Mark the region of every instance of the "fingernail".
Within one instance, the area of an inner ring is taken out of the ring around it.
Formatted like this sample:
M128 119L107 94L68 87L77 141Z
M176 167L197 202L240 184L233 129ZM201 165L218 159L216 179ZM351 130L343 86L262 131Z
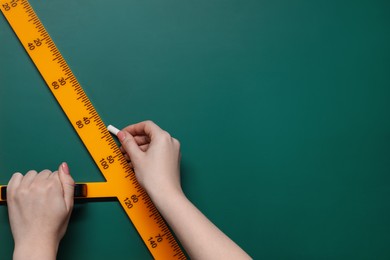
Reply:
M122 142L123 141L124 141L126 137L125 133L124 133L121 131L120 130L117 134L118 139Z
M70 175L69 168L66 162L63 162L61 166L63 171L64 171L65 174Z

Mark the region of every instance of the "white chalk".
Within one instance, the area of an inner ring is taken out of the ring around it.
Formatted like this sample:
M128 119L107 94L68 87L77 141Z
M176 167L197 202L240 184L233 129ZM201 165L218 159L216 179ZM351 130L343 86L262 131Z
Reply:
M120 130L113 126L112 125L108 125L107 130L111 133L115 135L117 135Z

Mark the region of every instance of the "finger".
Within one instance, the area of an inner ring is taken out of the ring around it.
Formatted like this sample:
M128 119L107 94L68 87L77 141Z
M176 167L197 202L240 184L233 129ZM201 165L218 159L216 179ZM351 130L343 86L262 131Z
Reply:
M8 181L7 192L7 197L8 199L12 197L15 191L19 186L23 178L23 175L21 173L17 172L13 174L9 182Z
M23 178L23 175L21 173L17 172L13 174L9 182L8 181L7 190L10 187L17 187L19 185Z
M53 179L58 178L59 180L58 172L58 170L53 172L47 177L50 178L55 178Z
M151 121L145 121L132 125L131 125L123 129L123 131L125 131L129 133L133 136L141 136L145 135L149 137L150 139L150 141L153 137L155 135L159 132L163 131L162 129L153 122Z
M140 149L145 152L148 148L150 144L149 141L148 143L140 145L141 144L138 144ZM126 156L127 152L123 146L120 146L120 150L124 156L125 154Z
M43 180L48 178L53 173L49 170L44 170L42 171L38 174L37 174L36 178L40 180Z
M127 161L129 162L130 160L130 158L123 146L121 146L120 149L122 153L122 154Z
M129 167L133 169L134 168L132 162L129 162L128 165L131 166Z
M75 183L73 179L70 174L69 168L67 164L68 163L62 163L59 167L58 171L60 180L63 188L64 194L64 198L65 202L68 212L72 211L74 200L74 191Z
M20 184L20 186L27 187L29 187L34 180L37 175L37 172L35 170L31 170L26 173L26 174L23 178Z
M131 160L137 160L142 155L142 151L139 147L134 138L132 135L125 131L120 131L117 136L123 147L126 152Z
M134 138L137 144L140 146L147 144L151 143L150 142L150 138L148 136L144 135L142 136L134 136Z
M143 152L146 152L148 149L149 148L149 144L146 144L139 147Z

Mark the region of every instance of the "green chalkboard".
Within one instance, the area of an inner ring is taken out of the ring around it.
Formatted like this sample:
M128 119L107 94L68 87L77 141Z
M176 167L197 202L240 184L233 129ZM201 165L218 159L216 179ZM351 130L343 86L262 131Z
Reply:
M390 259L390 15L390 2L385 0L323 1L301 0L211 0L181 1L177 0L113 1L92 0L45 1L31 0L30 2L105 123L121 127L148 119L154 121L182 142L182 183L185 193L211 220L256 259ZM68 162L77 182L104 180L3 16L0 17L0 184L6 184L14 171L54 169L63 161ZM149 253L118 203L113 201L76 204L66 237L62 241L58 259L151 259ZM6 206L0 206L0 259L11 259L13 247Z

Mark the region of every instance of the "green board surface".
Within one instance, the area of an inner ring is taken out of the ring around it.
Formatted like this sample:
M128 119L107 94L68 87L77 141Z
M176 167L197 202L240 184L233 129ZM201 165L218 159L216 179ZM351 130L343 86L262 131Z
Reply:
M148 119L154 121L182 142L182 183L185 193L212 221L256 259L390 259L390 15L390 2L378 0L362 1L213 0L181 1L176 0L116 1L45 1L31 0L30 2L105 123L121 127ZM0 184L6 184L14 171L54 169L63 161L68 161L75 180L79 182L104 180L4 17L0 15ZM149 253L118 203L110 201L77 204L57 259L151 259ZM6 206L0 206L0 259L11 259L13 247Z

